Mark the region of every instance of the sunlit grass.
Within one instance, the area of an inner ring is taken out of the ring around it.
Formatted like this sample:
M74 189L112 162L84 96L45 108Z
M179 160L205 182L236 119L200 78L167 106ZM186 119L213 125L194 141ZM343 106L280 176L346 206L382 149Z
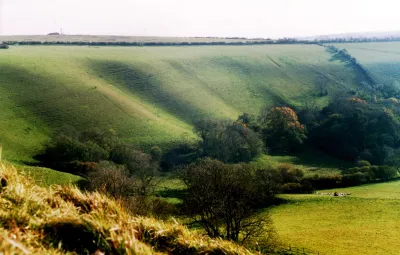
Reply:
M175 143L195 139L191 124L193 120L202 116L235 119L243 112L257 114L264 104L284 103L291 105L300 105L305 99L314 98L322 105L327 103L327 97L316 97L314 82L321 75L327 76L329 81L327 85L333 91L339 88L356 86L353 75L341 62L329 61L332 56L322 47L311 45L265 45L261 46L160 47L98 47L48 46L16 46L0 53L0 101L2 102L0 114L0 141L4 146L4 158L16 161L32 161L32 156L39 152L45 143L49 141L54 133L66 126L71 126L79 131L91 127L97 127L101 129L114 129L124 140L135 143L139 148L147 149L157 144L165 149L170 147Z
M2 180L0 188L0 253L7 254L64 254L69 251L76 251L72 254L92 254L96 253L115 254L171 254L171 250L183 254L252 254L245 249L232 243L220 240L214 240L197 234L189 230L175 221L168 223L150 218L132 216L122 208L119 202L110 199L99 193L87 193L71 186L44 188L37 186L25 177L17 174L17 170L10 166L0 165L0 176Z
M324 193L342 192L352 194L345 197L335 197L324 195L283 195L283 198L287 199L289 203L275 207L271 213L273 219L278 232L283 241L293 246L305 247L323 254L398 254L398 241L400 237L400 220L399 222L400 212L399 180L394 182L366 185L341 189L318 191Z

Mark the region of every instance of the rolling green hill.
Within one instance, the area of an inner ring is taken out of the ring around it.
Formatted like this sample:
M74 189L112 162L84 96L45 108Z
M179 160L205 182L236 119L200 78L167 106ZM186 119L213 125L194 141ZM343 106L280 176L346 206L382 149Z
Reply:
M339 61L333 60L331 54L322 47L315 45L265 45L253 46L128 47L21 46L15 46L0 52L0 140L4 147L4 158L11 160L31 161L32 157L53 134L66 126L71 126L79 130L95 127L106 129L113 129L125 140L136 143L140 147L145 149L156 144L166 148L175 142L195 138L190 122L199 116L208 115L223 118L235 119L242 112L258 113L263 105L281 103L292 105L299 105L306 99L314 97L322 104L326 103L328 97L317 97L315 82L323 76L330 91L342 88L356 88L358 79L351 69Z

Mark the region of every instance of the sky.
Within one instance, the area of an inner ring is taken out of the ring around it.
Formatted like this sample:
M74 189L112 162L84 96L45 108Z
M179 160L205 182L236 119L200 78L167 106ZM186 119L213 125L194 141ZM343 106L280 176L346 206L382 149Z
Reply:
M69 34L153 36L173 36L188 37L193 36L248 37L252 38L256 37L271 38L294 37L356 32L395 31L400 31L400 1L396 0L0 0L0 35L36 35L59 32L62 27L64 33Z

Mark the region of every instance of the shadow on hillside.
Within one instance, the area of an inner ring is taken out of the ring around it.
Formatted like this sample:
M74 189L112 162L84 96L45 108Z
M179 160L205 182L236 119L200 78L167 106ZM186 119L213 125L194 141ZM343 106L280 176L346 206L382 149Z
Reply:
M158 191L157 194L158 195L163 198L174 198L182 200L185 198L186 192L185 190L181 189L164 189L166 190Z
M331 58L328 60L331 62L339 61L341 63L347 68L353 70L353 71L356 75L355 80L356 83L363 86L367 85L367 84L371 86L374 82L370 76L368 75L369 71L360 65L355 64L350 61L339 54L329 49L325 49L331 54L332 54Z
M302 152L295 153L288 155L291 156L290 163L297 165L302 165L310 167L321 168L334 168L342 170L350 167L354 167L354 163L335 158L325 154L322 152L310 149ZM281 155L279 154L275 154L274 156L289 156L286 154Z
M251 63L240 61L230 57L214 57L211 62L215 65L221 66L230 71L236 74L244 80L249 81L255 77L259 76L269 78L265 76L267 66L255 63ZM259 94L263 98L265 102L272 106L290 106L286 99L280 95L270 87L267 87L264 85L260 86L252 86L251 91L254 94ZM282 72L281 70L278 72Z
M89 60L88 65L99 77L116 86L119 86L129 91L133 94L139 97L150 104L156 105L172 115L190 122L197 117L201 111L192 105L180 95L170 91L168 89L163 83L159 81L156 75L138 68L132 65L117 61L95 60Z

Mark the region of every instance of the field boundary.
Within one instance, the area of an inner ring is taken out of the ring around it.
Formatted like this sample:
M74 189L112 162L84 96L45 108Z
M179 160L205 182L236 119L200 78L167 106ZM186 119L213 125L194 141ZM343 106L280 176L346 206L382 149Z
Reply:
M2 41L6 44L12 46L16 46L20 45L27 46L57 46L55 45L64 46L117 46L132 47L155 46L237 46L260 45L271 45L302 44L306 45L313 44L317 44L316 42L298 41L300 42L284 41L267 41L239 41L231 42L227 41L207 42L117 42L95 41L91 42L81 41Z

